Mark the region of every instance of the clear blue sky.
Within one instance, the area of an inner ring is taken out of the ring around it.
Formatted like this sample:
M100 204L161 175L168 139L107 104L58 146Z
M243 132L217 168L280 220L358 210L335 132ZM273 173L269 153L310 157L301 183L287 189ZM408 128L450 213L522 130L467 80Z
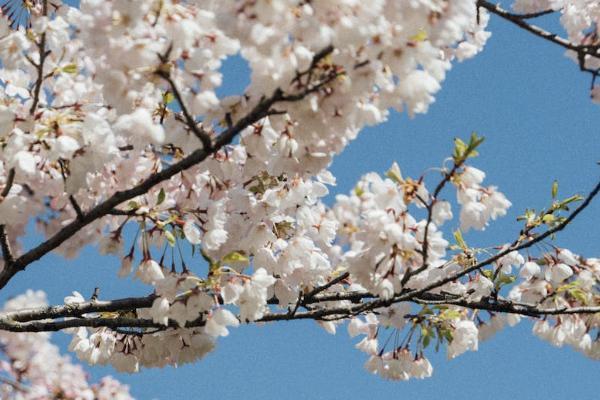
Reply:
M486 171L488 183L498 185L513 203L510 214L474 240L481 245L495 245L511 240L520 227L514 220L526 207L541 207L547 204L552 180L559 179L561 194L586 193L600 176L600 107L590 102L588 95L589 77L579 72L577 66L563 56L562 50L518 30L494 18L491 25L494 34L484 52L473 60L454 66L429 113L411 120L404 115L393 115L388 123L366 131L333 163L332 170L339 180L334 193L347 193L362 173L369 171L383 172L397 159L405 175L418 176L426 167L438 165L449 154L453 136L466 136L474 129L487 138L475 165ZM109 373L132 386L132 394L141 399L298 399L359 399L363 398L428 399L597 399L600 365L569 349L557 349L533 336L528 322L501 332L490 341L482 343L479 350L447 362L444 353L430 356L435 369L433 377L424 381L388 382L368 374L363 368L366 357L353 348L354 342L342 328L336 336L328 335L313 322L286 322L263 326L242 326L220 341L216 350L201 362L183 367L147 370L135 375L116 374L111 368L88 368L94 378ZM58 303L73 289L88 295L99 285L102 298L141 294L140 287L116 278L119 261L115 258L100 258L93 248L86 248L78 259L66 262L58 257L51 256L31 266L0 293L0 301L30 288L45 289L53 303ZM599 201L587 209L568 231L559 235L556 243L587 256L600 256L600 205ZM226 64L226 92L238 92L246 81L245 70L237 61ZM64 348L69 338L57 333L54 338ZM32 246L40 237L32 235L26 239L26 246Z

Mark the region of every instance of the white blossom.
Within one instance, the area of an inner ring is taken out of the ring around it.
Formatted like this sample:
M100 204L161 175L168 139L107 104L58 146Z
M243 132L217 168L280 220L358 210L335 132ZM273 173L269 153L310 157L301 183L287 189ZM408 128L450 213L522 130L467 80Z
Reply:
M448 358L453 358L469 350L474 351L478 351L478 330L473 321L467 320L460 320L454 323L453 337L452 341L448 347Z

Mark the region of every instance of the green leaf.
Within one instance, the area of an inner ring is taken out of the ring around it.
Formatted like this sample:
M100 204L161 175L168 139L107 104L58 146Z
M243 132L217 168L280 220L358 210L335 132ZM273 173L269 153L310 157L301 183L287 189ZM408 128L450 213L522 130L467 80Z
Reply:
M584 199L584 197L580 195L573 195L566 199L562 200L559 204L562 206L564 206L573 202L575 202L580 201Z
M461 317L461 313L457 310L451 309L449 309L440 314L440 319L444 320L448 320L457 319Z
M586 305L588 302L588 298L585 292L580 288L576 288L569 291L569 294L582 304Z
M176 242L176 239L172 232L167 230L164 230L163 232L168 242L171 247L174 247Z
M417 34L411 36L409 39L414 42L422 42L426 40L427 40L428 36L427 31L422 28L420 28Z
M132 200L128 202L128 208L131 210L135 210L139 208L140 207L138 203L135 201Z
M551 192L552 199L556 199L558 192L558 181L556 180L555 179L552 185Z
M454 162L458 164L464 162L468 158L475 157L479 154L475 149L484 142L484 137L478 136L476 132L472 132L471 136L468 144L458 138L453 139L455 145L453 154Z
M163 103L165 104L169 104L173 101L175 100L174 94L168 91L163 94Z
M157 202L156 204L157 206L163 203L166 197L166 194L163 188L161 188L158 194Z
M483 136L478 136L476 132L473 131L471 134L469 146L474 149L483 143L485 139Z
M460 229L459 229L455 231L454 230L453 234L456 242L459 247L464 250L468 248L465 242Z
M465 158L469 158L478 156L479 155L477 151L475 150L482 142L483 144L484 138L482 137L478 137L476 133L472 132L468 146L465 156Z
M451 343L453 339L453 335L451 330L449 329L445 329L441 331L444 337L445 337L449 344L450 343Z
M419 315L423 315L434 314L434 310L433 312L426 304L419 313Z
M508 274L500 273L497 278L495 284L496 282L496 287L499 288L505 285L513 283L516 281L516 276Z
M454 141L454 146L453 157L455 162L457 163L464 160L464 155L468 147L466 143L464 142L459 138L455 138Z
M555 216L551 214L547 214L542 217L542 221L546 224L550 225L551 224L556 220Z
M357 185L354 189L354 191L356 195L356 196L360 197L364 194L364 190L358 186Z
M76 74L78 70L77 65L72 63L67 65L66 65L61 68L61 71L65 73L72 74Z
M488 269L489 270L483 270L482 273L485 277L491 280L493 279L493 275L494 275L493 271Z
M246 256L243 252L233 251L221 259L222 263L229 264L231 264L243 266L247 266L249 263L249 257Z
M404 181L399 167L397 163L395 162L394 161L391 168L387 171L385 175L397 184L402 184Z
M574 281L566 284L562 285L556 289L556 291L557 293L568 292L579 287L580 283L579 281Z
M423 346L423 348L427 348L431 342L431 340L435 338L436 336L436 330L432 329L434 328L422 325L421 328L421 338Z
M429 335L427 335L423 337L423 347L426 348L427 348L431 341L431 336Z

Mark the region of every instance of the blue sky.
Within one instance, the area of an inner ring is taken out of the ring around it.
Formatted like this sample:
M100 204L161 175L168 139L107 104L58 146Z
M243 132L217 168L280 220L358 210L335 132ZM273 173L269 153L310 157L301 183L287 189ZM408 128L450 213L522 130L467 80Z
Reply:
M497 185L514 204L508 215L483 233L465 237L483 247L511 241L520 227L514 220L526 207L541 208L549 203L551 181L559 179L561 194L586 193L600 177L600 109L588 99L589 76L580 73L576 65L563 56L562 50L492 17L491 27L493 35L485 51L473 60L454 66L428 114L409 119L406 115L392 115L388 123L364 131L333 164L331 170L339 179L333 193L348 193L362 173L369 171L384 172L395 159L407 176L419 176L426 167L436 166L450 154L453 136L467 137L474 129L487 139L473 164L487 172L487 183ZM433 377L423 381L387 382L369 374L362 368L366 356L353 348L354 342L342 328L335 337L327 334L314 323L304 321L262 326L242 326L220 341L216 351L200 362L183 367L147 370L135 375L116 374L111 368L88 368L94 377L111 374L132 385L132 393L139 399L266 399L283 397L287 399L357 399L366 397L406 399L531 399L596 398L600 365L569 349L557 349L533 336L528 322L501 332L491 340L480 344L480 350L447 362L444 352L430 356L435 369ZM45 289L54 304L75 289L88 296L99 285L102 298L141 294L141 288L116 277L119 259L99 257L93 248L85 248L78 259L65 262L59 257L51 256L31 266L0 292L0 301L30 288ZM555 243L586 256L600 256L600 201L588 208ZM226 64L224 92L239 92L247 80L243 65L234 61ZM54 339L64 347L69 338L57 333ZM24 241L30 247L41 238L33 234Z

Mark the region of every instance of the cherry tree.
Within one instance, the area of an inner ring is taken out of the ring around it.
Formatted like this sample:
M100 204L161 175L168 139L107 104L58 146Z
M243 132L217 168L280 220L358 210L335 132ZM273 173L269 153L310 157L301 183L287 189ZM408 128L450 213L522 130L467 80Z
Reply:
M549 182L550 202L524 212L516 232L490 250L469 246L462 233L483 230L512 205L497 187L484 182L486 175L474 165L485 138L474 133L454 140L447 158L421 176L407 177L394 162L386 173L366 172L350 194L337 196L333 205L322 202L336 180L327 167L365 127L383 123L391 112L426 113L452 66L481 52L490 34L485 28L492 15L562 48L580 70L590 75L591 101L600 102L600 85L595 84L600 67L600 3L594 0L517 0L510 11L484 0L267 1L83 0L78 5L57 0L4 0L0 22L0 241L3 257L0 291L17 275L51 253L73 259L85 245L97 245L100 254L117 254L123 262L114 271L121 279L138 280L148 286L147 296L103 299L100 292L86 297L76 291L64 298L64 304L48 305L43 292L30 291L8 302L0 313L1 391L3 398L130 398L127 387L108 377L92 385L82 369L49 342L49 332L64 331L73 335L69 350L86 364L109 364L122 373L198 361L214 349L217 340L242 324L311 319L331 334L344 326L365 354L366 370L392 380L429 377L434 371L426 355L445 346L449 359L478 348L479 341L524 318L534 319L533 334L556 345L568 345L592 358L600 359L600 259L577 255L552 240L598 195L600 182L584 195L558 196L558 184ZM215 91L228 77L220 73L224 59L241 56L251 69L250 84L238 95L219 98ZM535 24L535 18L551 14L558 17L567 35L561 36ZM21 242L33 217L45 240L28 249Z

